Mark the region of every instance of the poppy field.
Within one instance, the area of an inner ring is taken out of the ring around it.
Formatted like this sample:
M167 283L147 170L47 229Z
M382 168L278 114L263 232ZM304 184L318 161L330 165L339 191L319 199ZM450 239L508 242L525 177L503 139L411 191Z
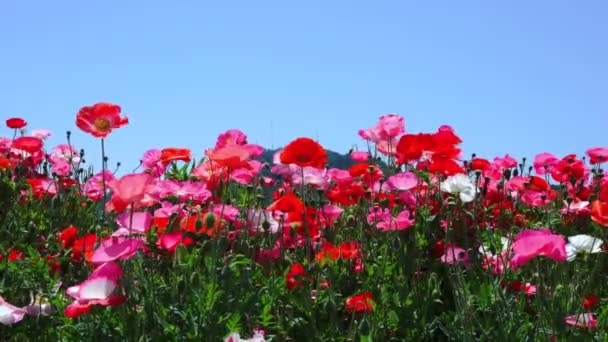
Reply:
M28 130L27 118L9 118L0 141L0 340L5 341L461 341L557 341L608 340L608 261L605 250L608 226L608 175L601 169L608 160L608 147L590 147L584 155L557 156L541 149L529 159L463 155L456 128L445 125L430 133L407 132L404 117L388 113L352 136L365 142L368 149L349 152L354 165L348 169L328 168L327 150L312 138L296 138L275 154L272 164L261 161L264 147L249 143L245 132L234 128L218 135L215 147L197 147L203 157L195 160L192 149L181 147L156 147L145 152L136 171L117 175L104 164L100 171L87 167L85 152L72 144L69 133L64 144L47 147L48 130ZM75 115L76 127L99 141L101 154L114 129L129 129L129 120L114 103L99 103L81 108Z

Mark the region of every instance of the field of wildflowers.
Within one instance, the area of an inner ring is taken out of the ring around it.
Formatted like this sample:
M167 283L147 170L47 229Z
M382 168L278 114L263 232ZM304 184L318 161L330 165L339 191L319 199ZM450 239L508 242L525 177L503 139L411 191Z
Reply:
M547 341L608 339L608 261L604 250L608 223L608 175L600 168L608 159L608 147L590 147L585 156L539 153L531 162L506 156L492 159L462 156L459 137L451 126L442 126L432 133L406 133L404 117L388 113L373 126L357 132L370 148L349 153L356 164L347 170L327 168L327 151L311 138L297 138L276 154L272 166L259 161L265 148L248 143L246 134L236 129L222 133L200 161L194 160L190 149L173 147L148 150L134 173L117 176L105 166L96 173L84 166L84 152L71 144L69 133L65 145L44 146L50 131L28 131L24 118L6 119L9 135L0 139L0 341L378 341ZM83 107L76 115L76 126L99 140L104 155L104 139L111 139L111 132L129 124L117 104L101 103Z

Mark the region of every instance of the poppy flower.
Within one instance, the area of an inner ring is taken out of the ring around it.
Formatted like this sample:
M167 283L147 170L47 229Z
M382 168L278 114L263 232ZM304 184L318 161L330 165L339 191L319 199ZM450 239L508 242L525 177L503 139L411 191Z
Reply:
M591 211L591 217L593 221L603 226L608 226L608 202L604 202L597 200L592 202Z
M584 309L591 309L596 306L599 302L599 297L592 295L587 295L583 296L583 303L582 305Z
M562 262L567 260L566 242L563 236L558 234L554 234L548 229L527 229L517 235L512 246L513 256L509 263L515 268L523 265L532 259L539 256L544 256L558 262Z
M64 313L67 317L74 319L85 313L89 313L92 307L96 305L109 306L116 306L120 305L126 301L126 297L122 295L117 295L113 294L114 290L118 287L118 280L122 278L123 272L119 265L113 262L108 262L96 268L87 280L78 285L68 288L66 292L70 297L74 298L74 302L67 306Z
M608 162L608 147L594 147L596 148L591 148L586 151L586 153L590 158L590 163L593 164L598 164L606 162Z
M169 148L161 149L160 162L164 164L167 164L173 161L183 161L189 163L192 158L192 154L190 149L184 148L174 148L173 147Z
M216 148L206 151L205 154L210 160L219 164L224 167L228 167L228 168L233 170L248 166L247 161L251 156L250 151L245 147L241 145L234 145L228 145L224 147Z
M76 227L72 225L71 225L60 232L59 237L61 241L62 248L67 249L72 247L77 238L78 232L78 231Z
M346 301L345 306L347 313L358 313L369 312L373 311L373 307L375 304L373 296L370 292L363 292L350 297Z
M27 122L24 120L20 118L10 118L6 120L6 124L8 128L15 129L20 129L26 126L27 126Z
M121 107L117 105L109 103L98 103L92 106L84 106L77 114L76 123L79 128L85 132L91 134L95 137L104 138L108 136L112 131L112 130L128 124L128 117L120 117Z
M5 325L11 325L17 323L23 319L26 313L26 312L23 308L19 308L7 302L0 295L0 324Z
M304 206L303 201L291 192L281 197L265 209L271 211L280 211L286 213L294 213L292 212L298 213L304 210Z
M80 262L84 256L85 260L90 262L92 257L94 253L94 248L97 241L97 236L94 234L88 234L83 237L75 241L72 246L72 253L71 258L76 262Z
M324 168L327 162L327 152L320 144L309 138L303 138L298 138L288 144L282 151L280 155L280 161L284 164L295 164L301 167L305 167L308 166L318 168Z
M470 167L473 170L478 170L483 171L489 168L490 167L490 163L487 159L479 158L474 158L471 160Z
M39 139L34 137L25 136L23 137L19 137L14 140L12 144L13 148L25 151L29 153L35 153L41 150L43 146L43 142Z
M286 276L286 286L289 290L299 288L303 285L303 279L306 275L306 273L303 264L292 264Z

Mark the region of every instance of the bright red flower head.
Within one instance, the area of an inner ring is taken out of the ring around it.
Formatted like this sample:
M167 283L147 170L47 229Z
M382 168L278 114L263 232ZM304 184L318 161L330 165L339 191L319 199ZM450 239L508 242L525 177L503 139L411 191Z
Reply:
M190 149L184 148L176 148L170 147L172 148L166 148L161 150L160 163L167 164L173 161L183 161L189 163L192 158L192 154Z
M300 213L304 210L304 205L301 199L292 193L291 192L281 197L270 205L266 210L271 211L280 211L286 213Z
M78 231L76 227L72 225L71 225L60 232L59 237L61 241L62 246L64 249L71 248L76 240L77 239Z
M11 118L6 120L6 124L8 128L15 129L20 129L26 126L27 126L27 122L24 120L20 118Z
M346 301L345 306L347 313L356 313L369 312L373 311L373 307L375 304L372 294L369 292L365 292L349 297Z
M309 138L297 138L286 146L281 153L280 156L281 163L286 164L295 164L301 167L311 166L317 168L324 168L327 162L327 152L320 144Z
M34 137L26 136L22 136L24 137L19 137L14 140L12 144L13 148L25 151L29 153L35 153L41 150L43 146L43 142L39 139Z
M291 290L291 289L300 288L303 284L303 279L307 276L303 265L301 264L292 264L286 276L286 287Z
M475 158L471 160L470 167L473 170L478 170L483 171L489 168L490 167L490 163L488 160L481 158Z
M111 133L112 130L128 124L128 117L120 117L121 107L117 105L108 103L98 103L92 106L86 106L80 109L77 115L76 123L78 127L87 133L89 133L96 137L104 138Z
M593 202L592 201L591 210L591 216L593 221L603 226L608 226L608 202L604 202L597 200Z

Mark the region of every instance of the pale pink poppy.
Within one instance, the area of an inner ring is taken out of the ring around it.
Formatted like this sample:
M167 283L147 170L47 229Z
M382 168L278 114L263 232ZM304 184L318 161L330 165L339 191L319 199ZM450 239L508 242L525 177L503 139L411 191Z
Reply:
M585 313L577 315L572 315L565 318L566 324L573 326L584 328L593 329L597 327L597 319L595 313Z
M129 174L122 177L118 180L112 180L107 182L107 186L113 191L113 197L118 199L126 205L139 202L144 196L148 187L153 183L153 177L145 173L137 173L133 174Z
M0 296L0 324L7 325L11 325L17 323L23 319L27 311L22 308L19 308L5 301L3 297Z
M418 185L418 177L414 173L410 172L402 172L389 177L387 183L388 187L392 190L396 190L403 191L410 190Z
M35 129L33 130L32 131L32 136L33 136L42 140L44 140L48 138L52 135L52 132L50 130L46 129Z
M85 313L88 313L92 307L96 305L109 306L116 306L122 304L126 298L121 295L112 294L118 285L118 281L122 278L123 272L119 265L113 262L109 262L100 266L81 284L68 288L66 292L69 296L75 299L73 303L67 306L64 313L67 317L76 318Z

